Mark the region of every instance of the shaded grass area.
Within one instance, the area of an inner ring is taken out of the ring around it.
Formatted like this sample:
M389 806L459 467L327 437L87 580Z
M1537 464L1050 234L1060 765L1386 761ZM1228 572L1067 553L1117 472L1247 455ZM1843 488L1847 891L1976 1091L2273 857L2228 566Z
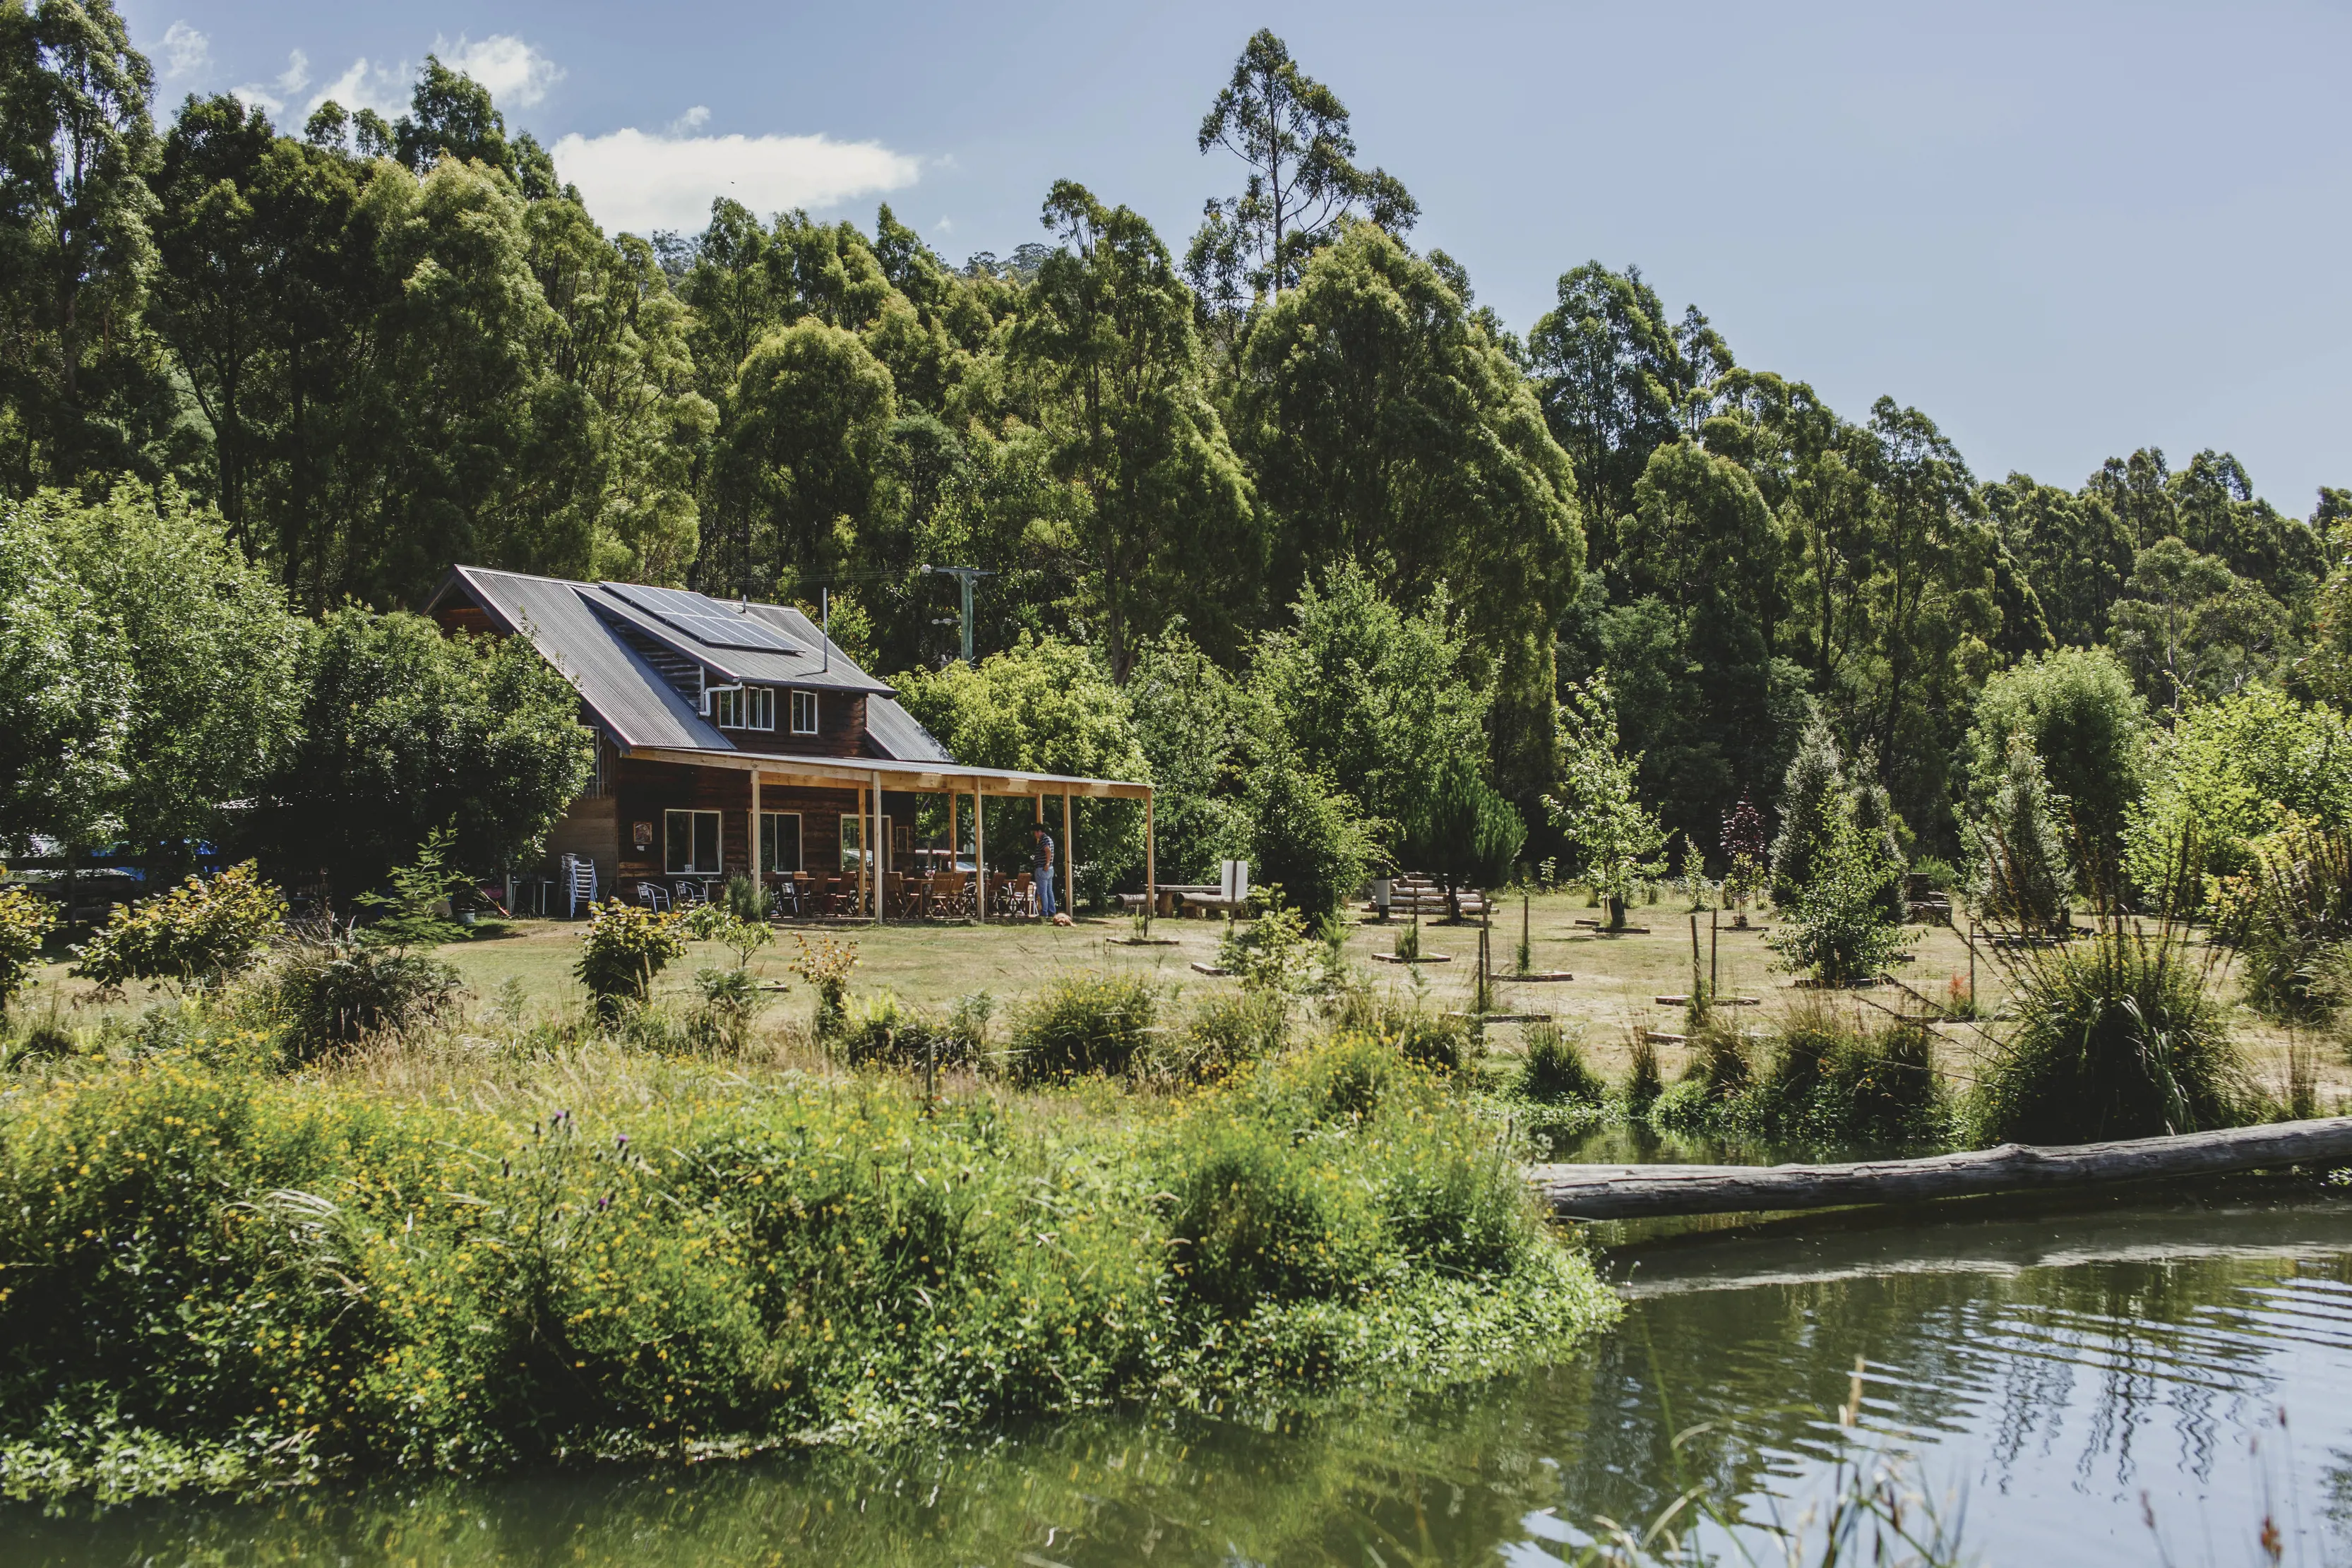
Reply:
M287 1077L271 1040L223 1011L155 1015L143 1042L20 1078L0 1128L0 1483L13 1495L251 1489L394 1468L465 1473L599 1457L736 1453L807 1442L852 1442L1129 1403L1268 1407L1367 1380L1437 1386L1559 1349L1615 1311L1582 1260L1546 1228L1504 1145L1454 1078L1407 1061L1392 1042L1360 1031L1317 1039L1187 1095L1128 1092L1100 1079L1025 1094L963 1073L934 1108L905 1077L824 1072L785 1040L761 1061L670 1061L585 1028L526 1022L377 1043L321 1071Z

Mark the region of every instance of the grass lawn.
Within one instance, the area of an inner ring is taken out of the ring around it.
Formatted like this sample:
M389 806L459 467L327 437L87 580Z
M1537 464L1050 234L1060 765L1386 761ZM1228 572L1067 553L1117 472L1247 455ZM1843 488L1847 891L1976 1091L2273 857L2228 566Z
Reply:
M983 990L1008 1006L1056 974L1092 967L1149 972L1181 996L1234 985L1191 967L1213 963L1223 923L1213 919L1156 920L1154 946L1133 945L1127 917L1082 917L1066 928L1027 921L967 925L825 925L824 933L854 942L861 954L852 994L887 990L928 1008ZM1569 982L1509 981L1523 918L1518 902L1506 898L1489 936L1498 977L1497 1006L1505 1011L1549 1014L1580 1033L1588 1059L1607 1073L1622 1072L1635 1028L1681 1032L1681 1009L1654 999L1688 991L1692 979L1691 915L1675 902L1634 906L1630 919L1648 931L1608 937L1577 923L1598 916L1580 894L1536 894L1525 911L1534 970L1570 972ZM521 920L499 935L440 948L484 1005L519 993L535 1010L580 1006L584 995L572 976L582 922ZM1407 993L1423 985L1429 1006L1454 1010L1469 1006L1478 929L1424 921L1422 952L1451 960L1407 967L1375 961L1392 951L1402 922L1382 926L1363 919L1350 927L1346 948L1381 988ZM1702 971L1712 957L1722 998L1755 997L1762 1005L1743 1012L1761 1027L1807 994L1794 989L1759 929L1734 930L1725 914L1712 937L1705 913L1696 921ZM1969 986L1969 949L1956 931L1916 925L1913 961L1897 967L1901 981L1938 1002ZM787 925L751 963L762 979L789 985L767 1004L765 1021L805 1020L812 994L790 974L800 926ZM58 1006L70 1023L89 1025L103 1011L147 1006L146 995L102 1005L83 999L60 962L44 968L26 1011ZM2279 1092L2285 1083L2286 1036L2233 1005L2232 1023L2263 1083ZM1983 1031L1958 1024L1942 1029L1948 1071L1967 1079L2000 1026ZM657 997L688 996L695 968L732 963L726 950L698 943L656 983ZM2322 1106L2352 1100L2352 1061L2329 1045L2317 1065ZM1980 958L1975 977L1980 1004L1996 1013L2008 1000L1998 966ZM1874 1019L1872 1003L1916 1013L1922 1009L1901 991L1885 988L1841 1001ZM1517 1051L1517 1028L1491 1028L1488 1044L1504 1054ZM1678 1048L1666 1048L1662 1063L1671 1077L1682 1065ZM1767 929L1775 918L1769 910L1750 918ZM2235 1003L2235 982L2224 980L2223 999Z

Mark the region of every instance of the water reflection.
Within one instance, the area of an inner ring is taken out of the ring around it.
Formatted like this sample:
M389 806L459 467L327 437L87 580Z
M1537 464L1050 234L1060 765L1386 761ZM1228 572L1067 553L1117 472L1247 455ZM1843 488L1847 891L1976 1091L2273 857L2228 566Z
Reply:
M2139 1498L2146 1490L2180 1561L2248 1560L2268 1494L2305 1561L2352 1556L2352 1208L2318 1190L2240 1186L2214 1197L2063 1208L1983 1207L1937 1220L1826 1218L1626 1243L1605 1256L1633 1301L1624 1328L1573 1360L1469 1393L1276 1427L1108 1417L993 1442L869 1459L843 1455L656 1474L578 1474L475 1486L384 1488L257 1508L144 1506L90 1519L0 1517L8 1561L89 1568L100 1563L696 1564L1396 1564L1557 1562L1577 1520L1643 1520L1692 1479L1750 1514L1801 1512L1843 1439L1832 1417L1863 1354L1867 1440L1915 1451L1931 1485L1965 1490L1970 1545L1991 1562L2142 1563L2153 1555ZM2282 1409L2287 1434L2248 1450ZM1712 1422L1675 1456L1673 1431Z

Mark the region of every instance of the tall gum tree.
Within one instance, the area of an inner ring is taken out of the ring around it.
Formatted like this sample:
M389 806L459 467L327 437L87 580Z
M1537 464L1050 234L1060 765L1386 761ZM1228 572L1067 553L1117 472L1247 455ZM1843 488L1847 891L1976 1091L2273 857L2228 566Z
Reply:
M1260 499L1277 517L1271 591L1286 601L1319 564L1352 557L1381 579L1391 598L1414 603L1444 580L1462 607L1472 647L1495 663L1498 691L1488 726L1499 788L1530 802L1552 776L1555 619L1575 588L1584 554L1572 463L1549 433L1535 396L1508 354L1488 336L1438 271L1374 225L1359 223L1309 265L1299 286L1269 308L1249 336L1235 399L1236 441L1255 465Z

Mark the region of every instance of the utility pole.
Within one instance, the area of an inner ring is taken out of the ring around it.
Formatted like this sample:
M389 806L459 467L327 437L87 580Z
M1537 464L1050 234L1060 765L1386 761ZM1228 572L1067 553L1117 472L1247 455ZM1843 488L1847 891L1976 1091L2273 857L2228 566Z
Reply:
M1000 574L996 570L965 567L924 565L918 567L921 573L953 576L958 580L960 590L960 617L961 658L968 665L973 664L972 617L974 583L979 579Z

